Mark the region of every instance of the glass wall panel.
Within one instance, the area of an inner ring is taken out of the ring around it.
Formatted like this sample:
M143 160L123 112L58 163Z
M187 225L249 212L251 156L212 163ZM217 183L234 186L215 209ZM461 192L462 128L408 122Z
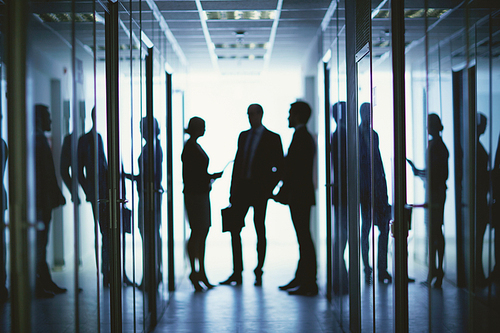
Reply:
M331 133L325 135L330 135L331 163L331 206L332 210L331 215L332 220L326 222L331 224L332 236L332 274L332 303L343 327L349 328L349 311L348 276L347 219L346 220L347 209L345 200L339 200L346 195L346 191L342 189L342 184L340 162L345 160L345 150L341 146L346 144L345 137L345 127L340 124L345 123L346 111L346 67L345 44L345 10L336 10L328 29L334 37L331 46L331 57L329 64L330 102L332 106L329 111L331 122L329 126ZM340 1L339 8L345 8L344 4ZM344 159L341 157L344 150Z
M139 131L134 121L134 113L140 113L140 108L135 108L135 99L140 99L134 86L135 76L141 75L136 69L135 62L140 63L140 49L142 45L140 38L141 34L138 26L131 14L131 1L121 1L119 8L119 100L119 107L121 167L121 192L120 199L125 200L124 204L121 208L122 218L121 244L122 272L122 296L123 312L122 321L124 330L142 330L142 294L138 287L135 268L137 264L137 257L133 247L137 230L136 221L133 217L136 210L134 204L136 200L135 189L133 182L136 178L131 167L134 150L133 145L134 139L140 142Z
M7 225L9 222L8 197L8 175L7 162L9 150L8 151L7 123L6 76L4 44L5 36L5 3L0 4L1 23L0 36L0 137L2 141L0 149L1 166L0 173L1 186L0 191L0 224L0 316L0 320L6 327L10 327L10 313L7 303L11 294L9 283L9 257L10 253L9 248L10 239Z
M75 331L96 330L103 326L100 321L101 297L98 292L98 282L104 279L105 274L100 275L101 270L97 263L103 265L106 252L100 240L100 248L96 246L96 240L102 232L97 231L107 222L101 206L106 204L98 201L105 198L101 194L106 192L105 185L100 181L95 182L106 177L106 169L95 169L95 157L87 153L90 141L95 142L92 110L95 108L95 114L104 114L104 106L98 108L96 102L96 89L95 85L98 80L95 69L97 64L96 51L96 41L100 30L103 34L103 21L98 17L104 17L102 5L94 8L93 3L75 2L74 11L72 15L74 33L72 59L72 97L70 101L71 111L63 109L61 114L62 134L64 139L61 151L60 171L65 184L64 188L72 194L66 196L67 203L64 228L72 226L70 235L64 237L65 242L74 238L74 242L67 245L72 247L73 256L69 258L67 266L71 267L74 272L74 279L78 292L75 296L75 308L77 312L75 319ZM97 149L97 156L103 156L105 148ZM104 254L97 259L99 251ZM69 82L65 82L62 86L67 86ZM67 102L63 101L64 108ZM64 29L62 25L59 29Z

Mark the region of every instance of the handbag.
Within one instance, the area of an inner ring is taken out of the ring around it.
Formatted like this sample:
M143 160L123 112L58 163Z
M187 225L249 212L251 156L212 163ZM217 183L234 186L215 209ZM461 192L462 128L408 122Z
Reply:
M240 209L231 205L221 210L222 220L222 231L225 232L239 231L244 225L244 218L246 214Z

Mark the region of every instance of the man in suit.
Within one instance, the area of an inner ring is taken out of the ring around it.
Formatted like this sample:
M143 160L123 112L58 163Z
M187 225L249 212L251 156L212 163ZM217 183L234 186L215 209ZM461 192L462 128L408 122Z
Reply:
M37 221L43 223L43 228L37 228L36 247L36 272L35 295L38 298L52 298L56 294L66 293L67 289L58 287L52 279L47 261L47 248L52 210L57 207L65 204L65 199L59 187L56 176L52 152L44 132L51 130L51 120L47 105L35 104L36 122L35 150L36 182L36 205Z
M108 171L107 161L104 152L103 140L100 134L96 133L95 122L95 107L92 111L93 126L91 130L80 137L78 141L78 147L77 151L78 159L78 180L86 195L86 201L91 203L94 217L94 221L98 221L102 238L101 266L101 270L103 274L103 285L108 287L110 278L109 253L109 218L108 205L106 202L108 188L107 177L107 169ZM97 170L95 166L95 151L97 145ZM98 187L96 189L96 178ZM94 138L98 138L96 143Z
M254 209L254 221L257 237L257 245L258 263L254 272L256 277L255 285L260 286L262 282L263 267L266 253L265 217L268 199L272 196L272 192L280 178L279 174L283 161L283 153L281 139L279 135L268 130L262 125L263 109L259 104L251 104L248 108L248 116L251 129L241 133L238 140L238 146L233 169L230 193L230 203L244 217L251 205ZM243 269L240 228L231 231L233 258L233 274L220 284L242 284L242 278L241 274Z
M289 294L313 296L318 294L318 287L316 282L317 264L315 249L310 230L310 216L311 206L315 204L315 198L313 178L313 167L316 148L315 141L307 129L306 125L311 113L311 108L307 103L299 101L292 104L289 113L289 127L296 129L286 157L284 167L283 184L276 198L279 202L289 205L292 220L296 233L299 246L299 261L294 280L286 285L278 287L282 290L289 290Z
M362 220L361 245L365 276L365 282L369 285L372 281L372 269L369 262L369 235L371 231L372 223L372 208L373 210L373 222L379 228L378 249L378 281L384 283L392 283L392 276L387 272L387 260L388 242L389 222L391 218L391 208L388 202L387 186L386 177L379 147L379 137L377 132L372 129L371 124L371 107L370 103L363 103L360 108L361 123L359 126L359 167L360 189L360 201ZM373 177L373 203L372 200L372 175Z

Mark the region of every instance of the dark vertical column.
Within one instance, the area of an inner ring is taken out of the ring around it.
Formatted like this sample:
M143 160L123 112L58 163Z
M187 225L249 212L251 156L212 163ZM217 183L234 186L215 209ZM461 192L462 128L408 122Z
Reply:
M325 150L326 172L326 243L327 254L326 257L327 261L326 265L327 271L326 282L327 280L326 291L327 300L331 300L332 296L333 272L333 267L332 226L332 208L331 189L332 191L331 182L331 132L330 123L331 119L330 106L330 71L327 63L323 63L324 73L324 93L325 99L324 103L325 111Z
M111 275L110 292L111 328L112 332L122 332L122 301L121 288L122 284L121 251L121 240L119 199L120 193L120 165L119 130L119 68L118 35L118 3L109 1L108 6L109 13L106 13L105 21L106 37L106 90L107 100L107 137L108 159L108 185L110 241L109 258Z
M29 226L28 208L34 209L35 200L27 193L34 193L34 178L31 176L31 187L28 181L28 155L34 156L34 148L29 149L27 141L27 119L27 113L32 114L26 105L27 47L28 12L29 8L27 0L19 0L17 1L8 1L5 16L7 23L5 52L6 52L8 139L10 153L9 160L9 191L10 219L9 228L10 236L11 326L12 332L31 332L31 284L30 274L34 261L30 253L30 240L34 245L33 228ZM29 169L34 173L34 161L32 157ZM31 130L35 130L32 125Z
M467 261L470 269L467 271L468 279L468 327L469 331L473 332L476 326L475 311L475 288L476 284L475 273L475 225L476 193L476 101L475 97L476 87L476 72L475 67L472 67L476 54L475 50L471 49L476 42L476 35L471 42L471 34L475 34L475 29L471 29L471 8L469 2L465 2L465 24L466 48L465 52L466 60L466 64L464 72L464 89L463 93L465 98L464 105L467 109L464 112L464 156L465 186L464 190L465 198L465 223L468 229L468 233L465 240L468 248L466 254Z
M143 161L144 169L143 175L147 176L143 179L144 187L143 191L145 208L144 206L144 236L145 240L144 253L144 267L148 305L148 310L150 314L150 324L152 329L156 324L156 291L157 287L156 278L156 271L158 264L155 259L156 249L156 233L157 232L154 210L154 193L155 189L154 182L155 149L154 145L155 139L153 115L153 53L153 48L148 48L148 52L145 63L146 85L146 123L142 125L147 127L147 131L142 130L146 136L145 138L148 144L147 157L147 161Z
M408 226L405 222L404 215L404 207L406 203L406 154L405 111L405 44L404 1L391 1L391 14L393 73L394 151L394 272L394 316L395 320L394 329L395 332L408 332L408 281L407 240Z
M358 159L357 150L358 126L357 113L357 86L356 41L356 11L357 1L346 1L346 54L347 76L347 140L346 144L347 154L347 175L348 201L347 205L349 256L349 304L350 330L353 332L361 332L361 327L360 263L359 232L360 234L359 215L359 204Z
M78 170L76 160L78 127L77 127L79 119L78 115L79 113L79 107L77 101L77 92L76 49L76 28L75 19L76 15L75 2L73 0L72 5L71 36L71 42L73 47L71 48L72 76L72 94L73 128L73 132L71 135L71 163L73 176L72 179L72 189L76 192L78 188L76 173L74 171ZM79 300L79 280L80 256L80 230L78 205L74 204L73 207L74 229L74 257L74 291L75 295L74 306L74 313L75 317L74 326L75 332L79 332L80 323ZM63 229L61 224L59 237L62 246L64 237L62 233ZM71 193L71 196L78 198L78 193ZM62 114L61 109L58 113Z
M167 199L168 205L167 209L168 215L167 223L168 227L168 291L175 291L174 252L174 232L173 197L173 148L172 139L173 141L172 127L172 74L166 73L167 85L166 83L167 105L167 171Z

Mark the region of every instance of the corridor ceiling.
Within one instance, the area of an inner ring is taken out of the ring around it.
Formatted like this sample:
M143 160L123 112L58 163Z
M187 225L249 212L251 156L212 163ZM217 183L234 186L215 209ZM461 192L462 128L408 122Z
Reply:
M167 63L179 61L188 66L190 72L219 72L225 74L258 74L266 70L272 71L300 69L310 51L324 53L336 39L337 33L345 34L344 1L318 0L156 0L131 1L123 0L118 2L120 7L120 46L120 58L125 59L130 56L130 30L136 45L149 40L158 48L167 49ZM429 49L435 48L437 41L449 38L463 38L464 14L461 2L456 0L427 0L428 6L427 23L429 27ZM386 60L390 54L391 24L388 0L371 0L372 16L372 52L374 62L391 64ZM70 44L71 38L71 26L67 20L70 15L72 2L67 0L33 0L33 12L50 30ZM425 31L424 0L405 0L405 33L408 57L422 61ZM82 18L76 25L76 42L91 54L93 48L92 19L93 1L76 1L76 11ZM469 24L488 16L490 6L497 6L486 0L471 1ZM97 18L97 59L103 60L105 47L103 17L104 11L98 9L102 16ZM311 50L314 40L323 33L323 50ZM55 44L47 41L43 35L39 47L54 50ZM135 45L131 57L139 57L139 48ZM98 0L97 7L102 9L108 1ZM456 57L463 56L463 50L457 50ZM435 24L446 18L447 25ZM169 47L164 46L165 36L169 43ZM141 37L140 25L146 37Z

